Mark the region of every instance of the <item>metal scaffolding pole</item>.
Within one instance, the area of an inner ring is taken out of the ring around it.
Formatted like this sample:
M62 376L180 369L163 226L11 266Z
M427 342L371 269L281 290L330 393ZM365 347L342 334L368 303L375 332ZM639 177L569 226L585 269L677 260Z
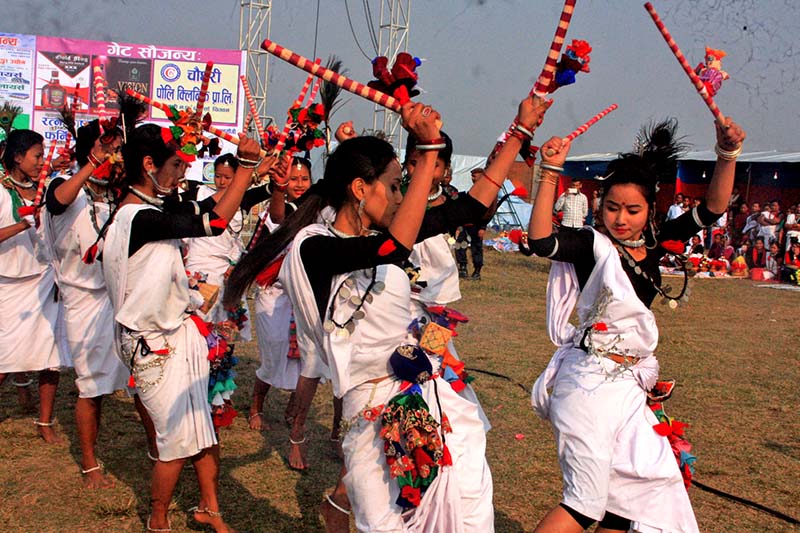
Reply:
M394 62L398 53L408 51L411 0L380 0L380 21L378 41L379 54L388 57L390 66ZM373 119L373 129L385 131L388 139L398 150L403 148L403 131L399 115L380 106L375 105Z
M239 48L247 53L245 74L248 80L258 113L264 126L268 125L273 119L266 115L269 74L269 54L261 49L261 43L270 37L272 5L272 0L241 0L240 7L240 17Z

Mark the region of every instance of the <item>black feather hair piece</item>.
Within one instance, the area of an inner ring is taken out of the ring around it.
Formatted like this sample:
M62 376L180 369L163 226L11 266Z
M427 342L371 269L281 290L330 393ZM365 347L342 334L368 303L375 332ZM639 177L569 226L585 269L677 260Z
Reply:
M638 133L634 146L634 153L640 158L641 162L650 172L652 177L656 183L668 181L675 177L677 168L677 160L690 146L677 136L678 123L676 119L671 118L656 123L652 122L643 126Z

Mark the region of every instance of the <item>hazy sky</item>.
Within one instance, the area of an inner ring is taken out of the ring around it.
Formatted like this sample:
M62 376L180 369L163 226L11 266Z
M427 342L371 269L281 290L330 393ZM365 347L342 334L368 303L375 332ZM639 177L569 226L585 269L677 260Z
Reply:
M409 52L426 60L418 71L424 94L416 98L441 110L447 132L454 138L457 153L485 155L515 114L517 102L526 95L542 67L563 3L558 0L412 0ZM697 150L713 147L713 119L638 0L579 0L566 39L583 38L593 46L590 74L580 73L576 84L557 90L554 104L537 136L538 143L555 134L564 135L612 102L620 107L575 142L572 154L628 150L639 126L651 119L677 116L681 131ZM793 0L654 0L654 5L693 66L702 59L705 44L728 52L722 67L732 75L715 99L724 113L733 116L748 131L747 150L800 150L796 135L800 114L800 4ZM189 3L175 0L3 0L0 31L149 44L215 48L238 48L239 1L221 0ZM371 65L358 49L348 24L344 0L321 0L316 54L324 59L333 52L342 58L352 77L363 82L371 80ZM273 0L271 40L307 56L313 55L316 0ZM275 58L271 63L268 114L281 118L302 84L306 74ZM355 119L357 129L372 124L372 105L352 96L332 122ZM369 36L363 0L347 0L358 41L371 59L374 53ZM380 0L368 0L376 24Z

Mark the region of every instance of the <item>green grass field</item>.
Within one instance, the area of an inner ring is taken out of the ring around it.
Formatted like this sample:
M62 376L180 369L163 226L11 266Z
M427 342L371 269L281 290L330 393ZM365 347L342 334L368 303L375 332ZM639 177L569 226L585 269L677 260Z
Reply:
M680 387L666 406L669 415L692 424L687 433L698 458L696 480L753 500L798 518L800 514L800 425L795 409L800 372L799 336L800 293L757 288L753 282L741 280L693 280L691 302L677 311L654 303L662 337L658 352L663 376L677 378ZM63 373L57 404L58 429L66 438L62 445L48 446L37 438L31 415L20 414L12 385L0 388L0 527L5 531L44 532L142 532L148 509L150 463L146 456L145 438L130 399L117 397L106 399L98 453L116 482L116 488L93 492L81 488L73 410L76 393L71 372ZM330 387L321 387L308 424L310 469L302 474L289 469L285 460L289 436L281 418L288 394L271 393L267 410L272 430L261 434L249 430L245 419L258 355L253 342L237 346L240 362L236 404L242 415L222 435L221 498L226 520L240 532L303 532L324 531L316 507L336 481L339 463L328 439L332 409ZM487 251L483 281L462 283L463 299L456 307L471 317L456 340L460 356L472 367L502 373L529 387L554 352L543 327L547 262ZM494 427L488 436L488 456L494 479L497 532L531 532L540 518L560 499L561 480L550 426L533 415L527 393L514 383L477 373L475 388ZM694 488L689 491L702 532L794 531L790 524ZM171 519L174 532L203 531L184 511L198 502L193 472L187 468L176 491Z

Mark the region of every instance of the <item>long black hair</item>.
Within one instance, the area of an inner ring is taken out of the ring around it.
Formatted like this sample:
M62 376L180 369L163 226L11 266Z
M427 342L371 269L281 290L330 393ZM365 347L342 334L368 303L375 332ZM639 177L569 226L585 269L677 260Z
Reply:
M122 150L125 167L125 181L128 186L142 182L142 164L145 156L151 156L156 167L162 167L168 159L175 154L177 147L172 144L166 144L162 136L162 128L154 124L145 124L136 128L129 136Z
M228 278L224 292L223 306L235 305L247 288L261 271L277 258L282 251L287 247L302 228L316 222L320 211L325 207L331 207L337 211L344 206L349 196L349 185L358 177L369 183L373 183L397 157L393 147L386 141L370 136L360 136L342 142L328 159L323 178L313 185L300 199L298 209L288 217L282 225L273 232L262 235L252 250L239 261Z
M32 130L26 129L17 129L10 132L6 140L5 148L2 155L2 162L6 172L10 174L13 169L17 167L16 156L25 154L33 147L37 145L43 145L44 139L40 134Z
M445 142L445 148L437 152L437 158L441 160L449 167L451 163L453 151L453 144L452 140L444 131L440 131L441 136ZM419 141L412 135L410 133L407 137L407 141L405 151L405 159L404 164L408 162L409 155L414 152Z
M75 149L75 158L77 162L81 167L87 164L89 159L89 155L95 143L101 136L101 128L98 118L83 125L77 130ZM123 138L123 131L119 128L115 127L108 131L102 132L104 142L110 142L117 138Z
M607 194L615 185L632 184L639 188L646 200L649 212L650 226L654 226L656 198L659 183L672 181L677 173L677 159L689 147L677 137L677 119L671 118L658 123L645 125L639 132L633 151L619 154L617 159L610 162L607 168L606 175L602 182L601 203ZM655 232L655 227L650 227L651 234Z

